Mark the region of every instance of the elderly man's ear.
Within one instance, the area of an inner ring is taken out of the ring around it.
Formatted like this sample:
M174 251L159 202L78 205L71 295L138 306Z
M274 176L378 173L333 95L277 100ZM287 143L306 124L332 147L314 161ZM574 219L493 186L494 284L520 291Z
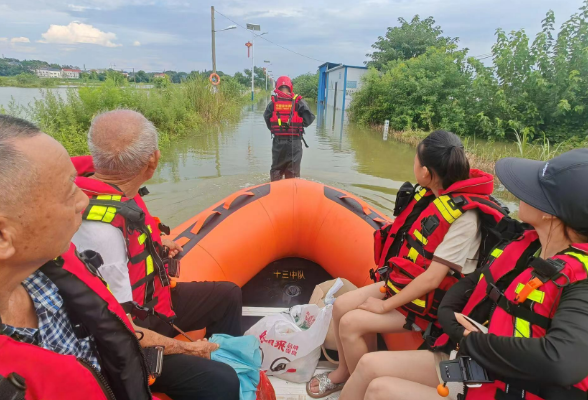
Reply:
M151 177L153 175L158 166L159 160L161 156L160 150L156 150L151 156L149 160L149 162L147 170L148 173Z
M8 222L4 217L0 216L0 261L9 259L14 256L16 251L13 244L15 232L14 228L7 223Z

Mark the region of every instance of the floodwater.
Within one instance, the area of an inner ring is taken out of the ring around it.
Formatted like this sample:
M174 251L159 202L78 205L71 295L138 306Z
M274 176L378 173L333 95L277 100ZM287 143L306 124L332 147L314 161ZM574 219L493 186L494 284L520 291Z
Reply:
M269 173L271 162L271 138L262 116L269 99L263 98L255 104L244 108L242 118L234 124L214 127L174 142L167 148L163 148L160 168L149 184L151 194L146 198L153 213L172 226L177 225L239 189L269 181ZM364 199L371 205L391 216L396 192L403 182L414 179L413 172L414 149L410 146L391 141L384 142L380 133L343 122L341 112L330 111L318 113L314 124L307 128L305 137L310 148L304 150L301 174L303 178L331 185L348 191Z
M34 102L35 99L42 99L42 91L51 91L56 93L65 99L68 88L66 87L60 87L44 89L33 88L0 87L0 107L8 108L12 101L15 105L23 106L27 106Z
M270 98L262 98L254 104L244 107L241 118L235 123L211 126L163 147L160 167L148 185L151 193L146 199L151 211L172 227L176 226L237 190L269 181L269 171L271 163L271 139L262 115ZM414 147L391 140L383 141L382 133L348 123L339 110L327 109L317 113L317 119L306 131L305 139L311 148L305 149L302 164L302 177L346 190L362 198L369 204L388 215L392 214L396 192L404 181L414 181L413 171ZM0 87L0 105L6 107L13 97L16 104L25 105L42 96L39 89ZM65 95L67 88L53 88L61 96Z

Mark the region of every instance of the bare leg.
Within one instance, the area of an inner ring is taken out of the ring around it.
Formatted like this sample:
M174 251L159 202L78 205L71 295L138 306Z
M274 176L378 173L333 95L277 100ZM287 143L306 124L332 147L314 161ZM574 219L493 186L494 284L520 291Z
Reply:
M404 400L408 399L431 400L439 400L440 398L436 390L430 387L414 382L397 378L385 377L380 377L371 382L366 393L364 400Z
M359 362L354 372L343 389L341 396L339 400L350 400L363 399L367 392L371 382L378 378L385 377L390 377L403 382L407 382L420 385L424 388L431 388L436 396L438 396L435 389L439 382L435 366L435 359L433 353L425 350L420 351L416 350L414 351L377 352L364 355ZM400 399L405 399L412 398L425 399L428 397L420 397L413 394L405 397L393 397ZM391 393L395 391L389 391L387 400L391 398Z
M363 310L357 309L345 314L341 320L339 326L339 336L341 340L345 354L347 367L352 375L356 367L362 356L368 353L370 349L366 337L375 336L376 333L387 333L406 332L403 328L406 318L399 312L395 310L385 314L377 314Z
M339 324L342 317L350 311L354 310L367 299L371 297L382 299L384 298L384 294L380 292L380 287L384 286L384 281L367 286L358 289L347 293L337 298L334 304L333 313L333 325L336 339L339 358L339 365L337 369L329 374L330 380L334 383L341 383L345 381L349 378L349 371L347 367L344 349L339 334ZM318 393L318 383L316 379L311 381L310 388L312 392Z

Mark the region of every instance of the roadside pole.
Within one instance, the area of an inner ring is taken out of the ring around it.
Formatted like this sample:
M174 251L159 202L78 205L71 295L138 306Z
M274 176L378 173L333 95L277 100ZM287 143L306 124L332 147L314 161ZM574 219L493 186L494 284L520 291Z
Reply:
M255 62L254 64L255 40L255 33L253 33L253 37L252 42L253 46L251 48L252 60L251 79L251 101L254 101L254 70Z
M211 6L211 24L212 44L212 61L213 73L217 73L216 66L216 59L215 38L215 15L214 6Z

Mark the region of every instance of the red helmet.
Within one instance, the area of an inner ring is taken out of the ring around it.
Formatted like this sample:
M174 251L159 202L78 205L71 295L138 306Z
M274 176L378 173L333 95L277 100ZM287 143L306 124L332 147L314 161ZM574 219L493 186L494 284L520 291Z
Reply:
M276 89L278 89L283 86L289 87L290 93L293 93L293 85L291 79L287 76L282 76L278 78L276 82Z

